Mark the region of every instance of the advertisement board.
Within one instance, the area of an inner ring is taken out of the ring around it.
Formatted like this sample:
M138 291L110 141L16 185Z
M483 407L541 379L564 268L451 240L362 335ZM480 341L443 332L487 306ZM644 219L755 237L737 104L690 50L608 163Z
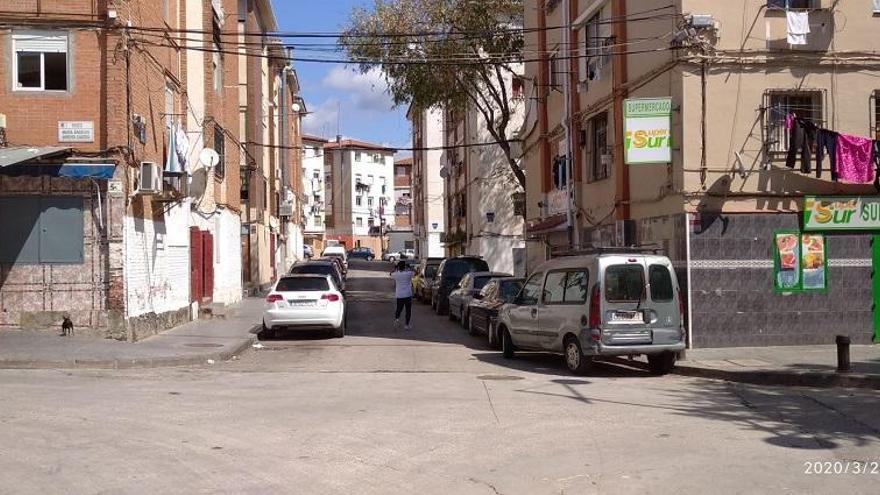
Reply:
M802 233L791 230L779 230L774 233L773 245L774 263L774 287L777 292L785 292L826 291L828 282L828 261L826 240L824 234Z
M625 161L626 165L660 163L669 163L672 159L672 147L671 126L672 98L647 98L645 99L627 99L624 103Z
M842 196L828 197L806 196L804 210L804 231L835 231L880 230L880 196Z

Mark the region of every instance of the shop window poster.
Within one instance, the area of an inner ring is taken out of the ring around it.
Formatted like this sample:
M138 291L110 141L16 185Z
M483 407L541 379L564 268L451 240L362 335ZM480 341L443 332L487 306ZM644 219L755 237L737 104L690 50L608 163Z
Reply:
M780 292L827 291L827 248L825 236L821 234L803 234L797 231L777 231L774 235L774 281L775 289Z

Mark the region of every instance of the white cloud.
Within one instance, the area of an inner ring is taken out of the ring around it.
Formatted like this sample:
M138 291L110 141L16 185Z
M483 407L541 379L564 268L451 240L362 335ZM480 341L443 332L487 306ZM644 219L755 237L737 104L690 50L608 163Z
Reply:
M348 67L340 66L333 68L322 81L326 88L348 93L348 99L357 109L382 113L391 110L393 106L393 100L387 91L388 87L383 74L379 69L374 69L366 73L362 73Z
M330 98L326 100L317 106L308 108L309 112L303 119L303 128L305 133L318 136L330 137L335 136L337 128L337 120L339 105L339 100Z

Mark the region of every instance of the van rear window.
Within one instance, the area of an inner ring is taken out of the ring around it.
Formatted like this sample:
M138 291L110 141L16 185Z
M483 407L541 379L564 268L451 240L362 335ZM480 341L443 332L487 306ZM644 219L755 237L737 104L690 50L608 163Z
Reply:
M660 302L669 302L673 300L674 296L674 291L671 276L668 267L661 265L651 265L649 269L649 281L651 289L651 297L653 301Z
M605 279L605 290L606 300L610 302L637 302L641 299L645 284L644 275L644 268L640 265L613 265L606 268Z
M325 291L329 290L329 285L326 279L322 278L311 278L313 277L295 278L292 277L279 280L275 290L279 292L317 291Z

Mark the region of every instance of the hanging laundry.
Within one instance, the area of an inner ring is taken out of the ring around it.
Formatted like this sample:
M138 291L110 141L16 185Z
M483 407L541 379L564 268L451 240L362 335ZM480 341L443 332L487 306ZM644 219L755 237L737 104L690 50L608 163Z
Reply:
M823 163L826 150L829 160L829 168L832 180L838 181L837 164L837 147L838 133L827 129L818 129L816 136L816 177L821 179L823 170Z
M880 0L873 0L873 12L876 13L880 13Z
M807 45L807 36L810 32L809 15L809 11L797 11L787 10L787 40L790 45Z
M793 128L795 120L795 115L792 113L787 113L785 119L785 128L789 130Z
M789 131L789 147L786 162L786 167L794 169L797 162L799 153L800 155L801 165L800 170L804 173L811 173L812 151L815 143L816 135L818 128L811 122L801 119L796 119L793 126Z
M190 149L190 142L187 134L183 127L178 122L175 133L177 156L182 171L189 171L188 164L188 156Z
M852 183L864 184L873 182L875 177L874 160L874 141L868 138L844 134L839 134L837 141L837 167L839 180Z
M880 140L873 140L873 160L875 175L874 181L874 185L880 192Z
M170 122L168 129L168 143L167 154L164 171L170 173L180 173L182 171L178 157L177 148L177 143L176 134L173 122Z

